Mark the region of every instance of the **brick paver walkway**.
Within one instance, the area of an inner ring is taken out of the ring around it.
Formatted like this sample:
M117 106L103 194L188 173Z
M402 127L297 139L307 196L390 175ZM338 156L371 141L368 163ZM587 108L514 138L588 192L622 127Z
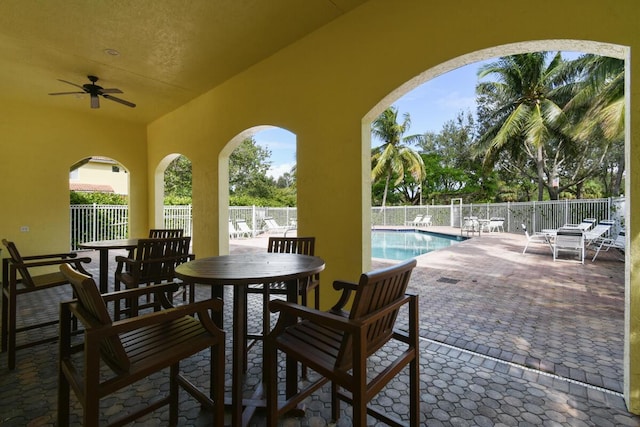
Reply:
M588 259L584 265L568 260L553 262L549 248L541 245L533 246L523 256L524 236L501 233L487 233L463 243L419 257L410 285L420 296L421 356L421 400L422 426L530 425L640 426L640 418L627 412L621 395L624 317L624 265L614 252L601 254L594 264ZM18 352L18 368L11 372L6 369L6 354L0 355L0 426L55 426L56 400L56 344L38 346ZM139 389L124 391L103 406L105 419L134 405L137 401L167 388L165 378L158 374ZM330 422L329 389L325 387L309 399L305 418L283 420L283 426L325 426ZM374 402L401 417L406 411L406 383L400 375ZM180 425L210 425L210 415L183 392L181 396ZM59 292L45 293L31 303L49 310L31 310L20 308L22 316L46 316L56 312ZM182 365L196 383L206 384L206 354L202 353ZM248 252L266 250L266 238L232 241L232 252ZM249 365L248 386L254 386L261 371L259 351L255 351ZM168 410L162 409L140 420L140 425L166 425ZM345 407L337 426L349 426L350 409ZM72 398L75 425L79 423L80 405ZM210 289L198 286L198 298L207 296ZM259 320L260 306L256 307L249 321ZM258 412L252 424L263 425L262 413ZM230 317L231 302L225 302L225 315ZM374 269L388 263L374 259ZM97 273L97 261L92 269Z

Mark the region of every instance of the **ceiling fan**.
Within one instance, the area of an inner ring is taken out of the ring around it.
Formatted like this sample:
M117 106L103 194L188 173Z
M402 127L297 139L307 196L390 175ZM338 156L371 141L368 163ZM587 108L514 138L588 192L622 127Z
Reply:
M111 95L111 94L116 93L118 94L123 93L120 89L114 88L103 88L97 85L98 77L90 75L87 78L92 82L82 85L82 86L65 80L59 79L58 80L76 87L77 87L83 91L48 93L51 95L90 94L90 107L96 109L100 107L99 100L99 95L106 99L119 103L132 108L136 107L136 104L130 102Z

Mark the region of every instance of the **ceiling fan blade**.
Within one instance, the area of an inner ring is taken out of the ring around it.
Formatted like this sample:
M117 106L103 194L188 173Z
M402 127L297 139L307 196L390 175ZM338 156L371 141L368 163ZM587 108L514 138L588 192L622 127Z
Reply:
M116 93L120 94L123 93L120 89L114 88L106 88L108 89L103 89L100 91L104 94Z
M96 109L100 107L99 102L99 98L97 94L91 94L91 108Z
M104 94L103 97L112 101L114 101L130 107L133 108L137 107L136 106L136 104L130 102L116 97L112 96L108 94Z
M85 91L85 88L82 86L65 80L59 79L58 80L60 81L71 85L77 87L82 90Z
M83 91L82 92L76 91L74 92L63 92L53 93L49 93L49 95L64 95L77 94L81 94L83 95L87 93Z

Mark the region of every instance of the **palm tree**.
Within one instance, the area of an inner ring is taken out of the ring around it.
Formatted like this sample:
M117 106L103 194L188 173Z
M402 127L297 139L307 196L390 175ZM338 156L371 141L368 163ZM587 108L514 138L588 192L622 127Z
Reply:
M584 77L571 86L571 99L564 108L568 114L579 116L579 121L572 131L574 138L581 140L600 141L604 151L610 151L604 163L611 163L615 176L611 187L611 193L615 195L619 194L625 167L624 160L624 123L625 107L624 84L624 60L590 54L586 54L573 61L567 63L566 72L571 75Z
M561 107L556 99L564 82L560 73L563 61L559 52L549 61L547 61L548 52L536 52L503 57L481 67L478 72L479 79L491 75L498 77L496 81L479 82L476 89L479 95L489 99L491 104L488 128L480 137L477 143L477 153L484 155L485 165L495 162L500 152L507 151L512 158L527 160L533 163L538 184L538 199L542 200L545 186L551 191L553 179L557 177L557 163L549 168L546 162L553 152L560 152L571 142L562 131L566 118Z
M416 182L422 183L426 175L423 161L420 155L408 146L422 142L423 135L402 136L409 130L411 122L409 113L404 113L402 123L397 122L397 108L389 107L374 120L371 127L372 136L382 141L382 145L372 149L372 180L377 180L384 177L385 183L382 205L383 209L386 203L387 195L392 177L396 177L393 185L397 185L403 181L406 172L410 173Z
M564 108L569 111L587 108L579 126L575 129L575 133L580 137L586 138L591 137L595 127L600 127L605 137L611 140L619 139L624 137L624 115L625 111L624 92L624 61L619 59L590 54L586 54L573 61L567 62L566 73L584 77L571 86L572 92L572 98Z

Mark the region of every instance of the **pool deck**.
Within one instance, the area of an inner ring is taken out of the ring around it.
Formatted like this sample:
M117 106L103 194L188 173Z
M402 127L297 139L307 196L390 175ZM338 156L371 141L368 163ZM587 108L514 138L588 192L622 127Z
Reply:
M528 425L640 426L640 417L628 413L622 397L624 325L624 264L616 251L601 253L593 264L589 253L584 265L567 258L554 262L548 245L532 244L525 255L521 254L526 240L524 235L504 233L485 233L456 245L420 256L410 283L411 290L420 295L421 363L421 426ZM0 426L55 426L56 399L55 344L38 346L18 352L18 368L13 372L6 371L6 354L0 355ZM326 386L309 399L305 418L283 419L283 426L330 426L330 400ZM374 400L402 417L406 410L406 387L401 377ZM183 393L181 397L180 425L208 425L211 416ZM130 393L142 397L155 387L166 387L165 378L151 379L152 385L122 395L129 397L104 407L105 417L135 404ZM251 239L234 239L230 243L231 253L248 253L266 250L266 235ZM140 425L165 425L169 411L165 408L147 416ZM184 368L203 379L201 359L207 355L194 357ZM255 384L254 377L262 371L257 353L251 360L247 382ZM342 416L335 426L348 426L350 410L343 405ZM428 227L432 231L459 235L459 229ZM265 424L259 411L251 423L257 427ZM394 261L372 260L373 268L380 268ZM79 406L72 397L74 419L78 422ZM197 288L198 299L207 294L209 289ZM97 273L97 257L91 267Z

